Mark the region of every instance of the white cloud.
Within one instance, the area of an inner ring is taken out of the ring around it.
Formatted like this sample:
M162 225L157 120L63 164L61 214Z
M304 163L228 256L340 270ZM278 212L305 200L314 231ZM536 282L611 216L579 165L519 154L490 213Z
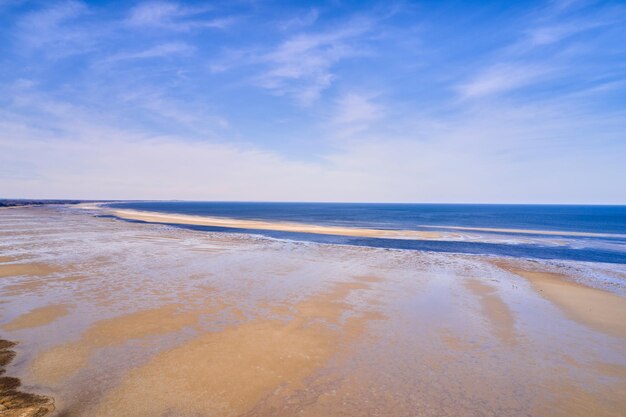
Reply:
M373 122L380 120L383 116L383 111L382 107L374 102L374 96L350 92L339 97L333 110L332 122L334 133L341 137L347 137L363 131L369 128Z
M527 31L528 41L531 45L546 45L558 42L566 38L574 35L582 31L595 27L584 23L585 22L573 22L568 24L552 25L541 26L530 29Z
M138 26L161 25L169 22L173 19L180 16L182 12L180 6L174 3L160 2L145 2L147 3L142 3L132 9L128 21L129 24Z
M286 31L300 29L307 27L315 23L319 16L319 12L316 8L312 8L307 12L303 14L286 20L279 23L278 26L281 30L285 30Z
M480 72L467 82L456 87L462 98L466 99L473 98L479 98L508 92L540 81L551 73L551 69L537 65L530 65L522 63L497 64Z
M211 137L215 136L215 132L224 130L230 127L228 120L213 113L204 102L197 102L197 100L191 100L183 101L173 99L161 90L157 88L151 88L139 87L132 91L126 92L120 96L122 102L132 104L134 108L145 110L159 119L165 119L174 122L189 131L195 132L202 135Z
M0 137L0 194L6 197L47 198L176 199L313 201L506 202L573 202L590 201L623 204L623 191L618 183L602 180L619 172L620 158L614 153L593 151L542 158L521 163L511 156L498 158L468 146L460 153L454 136L442 141L424 143L393 139L370 141L347 147L327 156L326 161L311 163L291 160L272 152L223 144L185 141L174 137L143 137L119 131L105 138L100 134L77 138L20 138L18 129L12 130L3 125L3 130L13 135ZM593 171L584 170L589 166L595 166Z
M184 6L178 3L155 1L142 3L138 5L131 10L126 22L130 26L166 29L178 31L187 31L197 29L209 29L207 28L222 29L228 27L236 21L233 17L208 18L205 16L207 12L211 11L211 7L202 6L200 7L194 7Z
M622 24L626 18L625 9L618 7L599 7L581 17L573 16L569 13L572 8L585 7L589 5L589 1L564 1L555 1L544 7L539 7L530 17L526 16L518 40L492 54L485 67L472 76L465 82L457 86L457 90L462 98L478 98L502 94L543 82L552 78L557 70L563 77L574 74L581 65L572 65L568 60L568 54L579 54L574 36L600 28L608 28L613 25ZM585 41L589 45L593 43L588 36Z
M91 47L94 38L87 35L83 28L76 26L77 19L88 15L89 10L83 3L76 1L66 1L56 3L52 6L27 14L18 23L18 38L26 49L44 49L47 54L62 56L83 52Z
M344 141L315 161L305 162L248 144L244 147L215 141L193 141L184 137L149 134L117 127L109 120L70 106L33 97L34 103L50 116L50 123L37 128L28 117L0 117L0 195L9 197L56 198L88 198L331 201L496 202L624 203L625 190L619 181L605 181L622 173L624 117L609 119L572 118L573 109L561 104L552 107L502 108L496 105L448 121L444 129L425 131L423 126L404 129L404 136L379 136L357 141ZM365 110L345 113L342 122L355 123L375 119L376 111ZM576 141L587 143L585 147L573 146ZM589 141L590 134L594 133L594 143ZM416 140L418 133L426 139Z
M342 60L349 58L364 55L364 49L359 46L359 36L370 30L370 22L361 20L348 23L341 29L321 33L296 35L283 42L274 50L257 58L261 62L269 65L269 69L258 78L259 85L280 95L290 95L306 106L318 98L322 91L328 88L336 77L332 70L333 66Z
M553 44L563 41L573 36L596 29L617 24L622 24L625 19L624 10L613 10L608 13L600 13L594 16L587 16L583 19L570 19L566 18L552 19L555 21L543 22L530 27L525 33L526 37L523 42L529 47L542 46Z
M194 99L182 100L173 98L162 88L136 84L131 90L123 83L119 85L114 83L107 86L107 98L100 95L82 97L80 101L60 101L43 92L37 90L37 86L27 80L21 80L2 92L13 103L0 112L0 121L17 123L25 128L33 127L32 138L40 137L42 132L52 132L60 138L72 138L101 139L121 134L126 130L142 132L147 135L154 134L165 129L179 129L194 137L213 138L230 127L228 120L215 113L206 102ZM128 118L130 108L133 116Z
M112 55L101 61L104 63L114 63L114 62L130 60L141 59L162 58L172 56L184 56L191 55L196 49L192 46L183 42L169 42L136 52L123 52Z

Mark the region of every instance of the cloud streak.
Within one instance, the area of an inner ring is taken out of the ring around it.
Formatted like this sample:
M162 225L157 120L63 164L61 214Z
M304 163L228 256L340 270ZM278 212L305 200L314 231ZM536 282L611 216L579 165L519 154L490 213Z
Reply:
M497 64L484 70L476 75L466 83L459 86L458 90L462 99L480 98L510 92L537 83L546 79L552 72L549 68L538 65L530 65L521 62L515 63Z
M130 52L123 52L112 55L104 59L103 62L109 64L121 61L132 60L137 60L169 57L176 56L186 56L190 55L195 51L195 47L183 42L170 42L154 46L140 51Z
M237 20L232 17L209 18L206 16L213 8L205 6L195 7L184 6L178 3L170 2L154 1L141 3L131 10L126 22L130 26L155 29L161 29L177 31L189 31L199 29L223 29L233 24Z

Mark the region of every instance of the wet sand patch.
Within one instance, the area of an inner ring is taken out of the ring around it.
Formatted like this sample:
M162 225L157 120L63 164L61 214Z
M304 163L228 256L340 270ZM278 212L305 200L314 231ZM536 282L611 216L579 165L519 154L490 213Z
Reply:
M39 263L25 263L23 264L0 264L0 278L28 275L29 276L41 276L50 274L61 271L59 268L51 265Z
M538 411L535 415L542 416L587 417L595 416L618 417L623 417L626 406L626 398L623 387L624 386L604 384L606 385L588 387L575 384L563 380L555 383L552 390L558 394L556 399L542 407ZM598 391L602 391L604 398L600 397Z
M98 321L87 330L78 341L58 346L39 355L32 364L31 370L36 379L45 383L55 383L69 377L85 366L91 354L95 349L122 344L132 339L139 339L154 335L161 335L179 331L186 327L197 323L198 315L209 310L181 311L182 306L178 304L172 304L157 308L145 310L109 319Z
M459 334L451 329L441 329L439 332L439 336L447 349L455 351L468 351L473 350L478 348L478 345L464 336Z
M513 267L501 262L498 266L512 273L527 279L539 294L559 308L569 318L592 329L618 337L626 338L626 298L604 291L567 280L564 275L551 272L540 272Z
M71 283L77 281L83 280L87 278L85 275L79 275L72 274L67 276L61 276L57 275L33 278L31 277L24 277L17 282L7 285L3 285L0 291L2 295L10 297L41 292L52 285L66 283Z
M56 319L67 315L71 306L66 304L59 304L57 305L51 305L34 309L16 318L2 327L5 331L11 331L28 328L43 326L51 323L56 320Z
M42 417L50 413L54 410L54 403L52 398L40 395L25 392L20 390L21 381L17 378L4 375L6 366L14 359L15 353L12 349L16 343L0 339L0 415L7 417Z
M155 356L144 366L131 370L118 387L112 390L91 415L96 416L144 416L163 415L174 410L181 415L207 415L236 416L251 412L258 404L276 396L283 398L295 390L303 387L307 378L324 366L341 345L360 335L368 321L382 319L381 315L375 312L355 312L346 301L347 296L356 290L367 290L368 286L360 283L343 283L335 285L329 292L315 296L293 307L290 311L295 311L285 320L259 319L230 327L222 331L207 333L180 346ZM349 310L355 313L338 325L340 317ZM144 398L140 405L137 398Z
M503 343L510 345L516 344L515 319L510 309L504 301L499 296L496 288L478 279L466 279L463 284L471 293L477 297L481 305L483 315L490 325L495 336Z
M619 378L626 381L626 365L622 364L609 363L600 361L595 361L592 365L595 370L599 373L606 376L612 377Z

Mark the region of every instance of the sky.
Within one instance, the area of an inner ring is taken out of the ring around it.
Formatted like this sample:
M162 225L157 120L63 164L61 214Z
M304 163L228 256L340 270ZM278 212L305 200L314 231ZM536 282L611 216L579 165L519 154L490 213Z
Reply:
M313 201L498 203L626 204L626 3L622 1L315 1L36 1L0 0L0 198L163 199L238 201Z

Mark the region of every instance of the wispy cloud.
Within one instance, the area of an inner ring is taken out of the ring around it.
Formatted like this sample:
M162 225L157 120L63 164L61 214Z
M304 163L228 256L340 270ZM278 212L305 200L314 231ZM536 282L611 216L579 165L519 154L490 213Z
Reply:
M524 15L519 23L521 27L514 41L504 47L492 52L492 56L466 80L455 87L462 99L479 98L501 95L518 91L524 91L558 79L571 79L584 68L580 62L573 66L571 62L572 58L581 59L580 55L571 58L570 54L577 55L588 48L577 49L578 41L589 43L594 37L594 29L598 33L615 28L626 20L626 9L618 6L607 6L599 5L589 10L592 1L553 1ZM597 52L602 53L602 47ZM586 88L581 82L581 88Z
M169 97L165 92L158 88L139 88L139 89L122 94L121 99L123 102L144 110L154 117L155 119L168 120L175 123L189 131L194 132L204 138L215 137L217 132L222 132L231 126L226 118L213 114L206 104L194 102L185 102Z
M213 10L211 7L205 6L196 7L184 6L178 3L170 2L162 2L157 1L141 3L131 10L126 22L128 25L138 27L164 29L178 31L188 31L196 29L222 29L227 27L234 23L236 19L232 17L225 17L211 18L206 15Z
M45 53L59 57L70 55L87 50L92 46L93 37L87 35L82 26L77 26L77 19L89 15L89 9L83 3L76 1L66 1L56 3L49 7L29 13L18 22L18 38L25 49L45 49Z
M525 41L530 46L538 46L547 45L559 42L573 35L602 26L603 22L577 21L562 24L544 25L538 26L531 28L526 32L527 38Z
M328 88L336 77L332 70L334 65L345 59L365 55L367 50L359 41L359 37L371 29L371 22L367 20L357 20L347 24L340 29L319 33L298 34L281 43L276 49L259 57L258 60L270 67L258 79L258 85L280 95L289 95L305 106L310 104L318 98L323 90Z
M121 61L143 59L161 58L173 56L187 56L191 54L195 51L195 47L183 42L171 42L162 44L150 48L133 52L122 52L109 56L101 62L110 64Z
M522 51L528 50L534 48L554 44L565 41L572 37L603 28L609 28L612 26L622 24L626 21L626 8L622 7L607 7L587 13L583 17L575 16L563 15L560 9L542 15L525 30L522 38L516 46Z
M462 99L478 98L490 96L508 92L539 82L551 73L551 69L540 65L530 65L521 62L517 63L498 64L481 71L467 82L456 87Z
M342 95L336 102L333 112L332 123L333 129L338 136L343 137L347 137L363 131L367 129L375 122L379 120L383 117L384 113L382 106L374 102L374 96L351 92Z
M306 12L302 14L283 21L278 23L278 27L282 30L286 31L302 29L306 27L310 26L316 22L319 16L319 12L317 8L312 8Z

